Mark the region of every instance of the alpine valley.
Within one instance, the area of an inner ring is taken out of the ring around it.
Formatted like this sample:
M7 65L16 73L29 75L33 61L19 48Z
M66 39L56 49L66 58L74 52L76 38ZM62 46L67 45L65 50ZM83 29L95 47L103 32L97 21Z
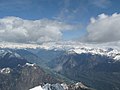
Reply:
M41 45L29 44L5 43L0 43L0 90L120 90L120 47L119 49L120 44L119 41L116 45L116 42L112 43L102 44L90 44L67 41L68 42L53 42L45 43Z

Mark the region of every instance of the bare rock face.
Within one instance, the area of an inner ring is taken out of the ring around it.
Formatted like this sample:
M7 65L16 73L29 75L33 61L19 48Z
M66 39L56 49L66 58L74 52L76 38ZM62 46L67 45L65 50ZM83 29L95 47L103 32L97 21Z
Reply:
M0 90L28 90L33 87L37 85L41 85L40 84L42 85L44 83L55 83L60 81L56 81L58 80L54 78L50 75L45 72L40 67L36 66L31 66L23 65L25 66L20 66L16 68L12 69L7 69L9 68L5 69L6 68L1 69L0 78Z
M74 84L68 85L68 90L94 90L90 88L89 88L80 82Z

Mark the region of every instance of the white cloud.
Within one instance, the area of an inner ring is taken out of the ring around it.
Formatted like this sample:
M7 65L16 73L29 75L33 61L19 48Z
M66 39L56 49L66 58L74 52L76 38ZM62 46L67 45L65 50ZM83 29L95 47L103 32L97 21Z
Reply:
M111 1L109 0L90 0L92 4L98 7L103 8L107 8L111 3Z
M87 27L87 35L86 37L87 41L94 42L106 42L119 41L120 39L120 14L114 13L113 15L109 16L105 14L98 15L98 18L91 18L91 21Z
M0 41L10 42L25 43L39 43L52 41L56 41L61 39L62 33L65 30L70 30L74 27L73 26L65 23L54 20L45 19L37 20L25 20L18 17L7 17L0 19Z

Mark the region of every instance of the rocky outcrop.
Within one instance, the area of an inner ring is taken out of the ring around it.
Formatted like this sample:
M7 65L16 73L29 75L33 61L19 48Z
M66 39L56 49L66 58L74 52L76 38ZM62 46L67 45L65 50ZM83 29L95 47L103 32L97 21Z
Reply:
M64 83L60 84L58 83L54 84L50 84L48 83L42 86L37 86L29 90L94 90L91 88L89 88L81 83L82 82L77 82L79 83L68 84Z

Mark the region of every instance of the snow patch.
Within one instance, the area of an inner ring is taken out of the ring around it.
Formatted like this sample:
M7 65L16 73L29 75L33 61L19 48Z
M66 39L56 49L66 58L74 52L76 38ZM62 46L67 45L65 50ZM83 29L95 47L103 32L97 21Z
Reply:
M75 84L75 88L79 88L80 87L84 89L85 89L89 88L87 87L80 82L79 82Z
M66 83L62 83L61 86L62 86L64 90L68 90L68 87Z
M32 66L32 67L36 65L34 64L27 63L24 65L31 66Z
M9 74L11 71L11 69L9 68L2 68L4 69L0 70L1 73L5 74Z
M6 57L4 56L8 54L9 56L9 58L16 57L16 58L20 58L22 57L18 54L9 50L0 50L0 56L1 58Z
M37 86L31 89L29 90L44 90L41 86Z
M62 86L62 85L57 83L55 84L50 84L48 83L43 86L38 86L31 89L29 90L65 90Z
M118 55L113 58L116 60L120 60L120 55Z

